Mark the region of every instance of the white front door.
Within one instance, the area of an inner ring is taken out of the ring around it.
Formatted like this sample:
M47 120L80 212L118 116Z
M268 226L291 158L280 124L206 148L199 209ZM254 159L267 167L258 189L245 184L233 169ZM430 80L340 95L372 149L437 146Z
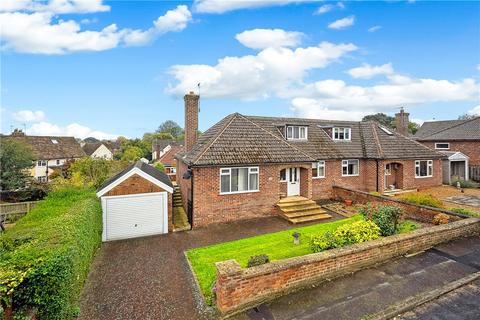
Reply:
M296 196L300 195L300 168L294 167L290 168L286 168L287 187L287 196Z

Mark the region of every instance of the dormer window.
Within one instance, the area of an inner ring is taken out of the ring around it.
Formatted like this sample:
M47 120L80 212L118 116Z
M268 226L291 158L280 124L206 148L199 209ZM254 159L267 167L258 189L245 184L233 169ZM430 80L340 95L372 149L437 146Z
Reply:
M332 134L333 136L333 140L351 140L351 128L342 128L334 127L333 130Z
M287 126L286 135L287 140L307 140L307 133L308 131L306 126Z
M54 139L51 139L51 142L54 144L58 144L58 140Z

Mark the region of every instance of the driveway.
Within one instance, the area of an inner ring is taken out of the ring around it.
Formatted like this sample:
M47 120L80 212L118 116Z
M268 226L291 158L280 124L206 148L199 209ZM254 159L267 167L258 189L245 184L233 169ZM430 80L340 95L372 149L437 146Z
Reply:
M209 316L202 313L202 309L194 295L194 283L183 253L187 249L288 229L296 227L277 217L272 217L233 223L224 224L187 232L172 233L165 235L104 243L98 253L93 264L82 294L80 305L81 309L80 318L85 320L102 319L179 319L184 320L205 319ZM341 218L335 215L334 219L328 219L326 222Z

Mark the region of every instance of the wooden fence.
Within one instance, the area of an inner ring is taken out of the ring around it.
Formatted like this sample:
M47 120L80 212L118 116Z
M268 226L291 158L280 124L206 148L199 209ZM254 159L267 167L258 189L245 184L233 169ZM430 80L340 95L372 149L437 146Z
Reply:
M8 223L14 222L22 217L32 210L40 201L29 201L31 202L10 203L6 203L0 204L0 221L4 221Z
M470 179L475 181L480 182L480 165L478 166L469 166L469 177Z

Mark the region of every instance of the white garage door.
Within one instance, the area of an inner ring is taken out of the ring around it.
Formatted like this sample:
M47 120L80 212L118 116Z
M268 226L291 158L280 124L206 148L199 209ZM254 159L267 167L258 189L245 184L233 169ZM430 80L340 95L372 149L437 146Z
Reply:
M105 217L104 221L105 225L106 240L114 240L160 234L168 232L166 224L167 219L166 204L168 200L166 193L151 193L153 194L134 195L111 197L105 197Z

